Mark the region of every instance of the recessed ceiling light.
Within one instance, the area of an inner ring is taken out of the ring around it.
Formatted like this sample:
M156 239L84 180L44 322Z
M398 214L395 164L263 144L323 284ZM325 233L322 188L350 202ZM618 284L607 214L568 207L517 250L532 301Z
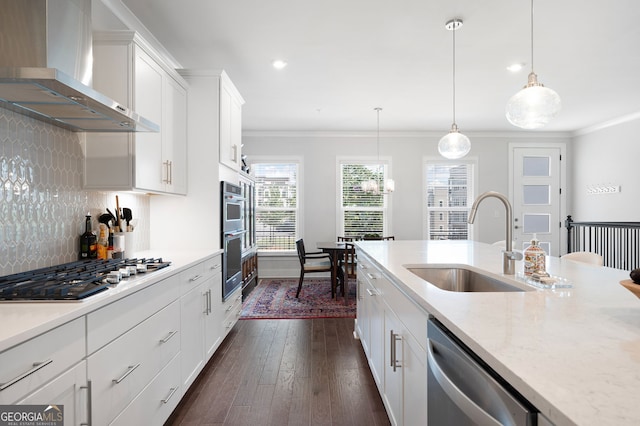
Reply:
M507 70L514 73L518 72L522 70L525 64L523 63L514 63L516 64L512 64L507 67Z
M282 60L274 60L272 64L274 68L278 69L282 69L286 67L287 66L287 62Z

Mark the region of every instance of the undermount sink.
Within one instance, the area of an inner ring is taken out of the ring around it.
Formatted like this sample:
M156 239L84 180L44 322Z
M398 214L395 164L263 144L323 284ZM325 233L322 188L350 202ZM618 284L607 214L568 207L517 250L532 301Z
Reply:
M408 270L423 279L443 290L455 292L495 292L528 291L523 288L499 280L475 271L457 267L407 267Z

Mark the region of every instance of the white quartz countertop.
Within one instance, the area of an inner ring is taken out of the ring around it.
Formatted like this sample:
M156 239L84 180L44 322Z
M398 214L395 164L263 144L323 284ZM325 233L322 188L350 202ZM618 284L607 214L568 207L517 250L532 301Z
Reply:
M618 283L629 278L629 271L594 266L547 256L547 270L551 275L566 278L572 282L573 287L560 289L539 289L518 283L533 291L489 293L459 293L442 290L428 283L407 270L407 266L434 265L459 265L486 272L502 279L515 280L514 276L502 275L502 255L500 247L468 241L365 241L357 244L410 297L440 321L556 425L640 425L640 299ZM516 261L516 271L523 271L522 261Z
M142 258L155 258L162 257L164 261L171 261L171 266L149 273L136 275L135 278L128 278L98 294L79 301L68 301L10 302L0 301L0 352L12 347L67 322L93 311L177 273L207 258L221 253L221 250L183 251L171 252L167 250L160 251L147 251L135 253L133 257Z

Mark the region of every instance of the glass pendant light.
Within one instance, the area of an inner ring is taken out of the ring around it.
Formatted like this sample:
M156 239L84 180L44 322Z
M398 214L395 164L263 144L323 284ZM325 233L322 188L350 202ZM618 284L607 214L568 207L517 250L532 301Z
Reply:
M559 95L553 90L539 83L533 67L533 0L531 0L531 71L528 77L528 81L524 88L511 97L506 106L506 117L510 123L518 127L526 129L534 129L542 127L545 125L558 114L561 108L561 101Z
M380 189L378 183L374 178L369 180L361 183L361 188L364 192L369 193L376 195L385 194L389 194L395 190L395 182L391 179L386 179L384 184L384 188ZM377 160L378 166L380 163L380 112L382 109L381 107L377 107L373 109L377 112L377 138L376 142L377 146Z
M438 144L438 150L441 155L448 159L458 159L463 157L469 153L471 146L469 138L465 135L459 132L455 119L455 33L463 24L462 20L458 19L449 20L445 25L446 29L452 31L453 37L453 121L450 132L448 134L441 138Z

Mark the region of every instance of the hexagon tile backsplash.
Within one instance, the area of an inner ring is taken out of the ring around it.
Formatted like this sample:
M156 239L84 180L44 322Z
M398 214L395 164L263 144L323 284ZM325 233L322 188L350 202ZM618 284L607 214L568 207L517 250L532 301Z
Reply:
M83 154L80 143L85 133L76 133L0 108L0 276L73 261L78 258L79 236L84 230L85 216L88 211L92 216L93 228L97 229L97 217L108 209L115 212L115 196L118 195L120 207L129 207L138 223L134 232L134 251L149 249L149 196L141 194L84 191L82 187Z

